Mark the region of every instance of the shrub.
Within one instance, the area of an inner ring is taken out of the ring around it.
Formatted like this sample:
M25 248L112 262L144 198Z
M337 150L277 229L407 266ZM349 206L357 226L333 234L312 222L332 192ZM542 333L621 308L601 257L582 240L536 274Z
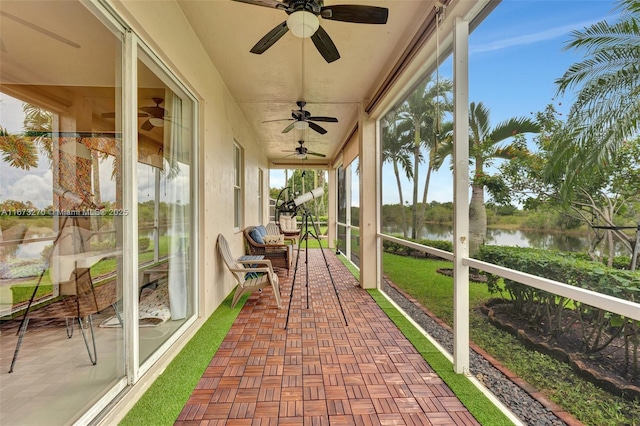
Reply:
M26 259L14 258L0 264L0 278L5 279L15 279L39 276L47 266L43 260L37 259Z
M614 337L618 335L625 336L624 342L625 358L629 369L634 377L638 374L637 364L638 346L632 343L640 340L640 329L637 325L637 321L609 312L510 280L488 274L489 290L493 293L507 291L513 300L513 306L517 313L533 324L545 325L547 332L556 338L566 331L567 324L561 320L567 316L566 309L571 309L576 317L576 323L570 323L568 327L580 327L585 353L601 351L613 342L613 338L607 340L606 334ZM640 301L640 272L608 268L600 263L581 259L573 254L548 250L515 247L483 246L477 254L477 259L519 271L539 276L603 294L630 301Z
M140 252L142 252L148 249L150 244L150 238L146 237L141 237L138 239L139 251Z
M411 248L404 245L386 240L383 240L383 250L390 253L407 256L412 254L415 250ZM417 241L419 244L432 247L438 249L449 252L453 252L453 246L452 242L444 240L436 240L422 239ZM410 239L406 239L407 241L416 242L416 240Z
M100 251L105 250L112 249L116 246L115 241L116 240L110 239L106 239L108 240L100 241L91 241L91 250L94 251Z

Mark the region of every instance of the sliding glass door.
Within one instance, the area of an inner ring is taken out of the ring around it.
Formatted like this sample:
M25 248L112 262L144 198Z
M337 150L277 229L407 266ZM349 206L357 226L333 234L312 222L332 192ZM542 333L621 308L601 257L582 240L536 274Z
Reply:
M144 49L138 49L138 108L140 112L138 119L138 171L139 277L139 358L141 363L148 359L184 322L194 314L194 293L191 258L192 230L191 178L193 169L193 121L194 103Z
M76 1L1 1L0 6L0 381L0 423L27 425L87 423L163 354L196 316L194 195L195 157L195 100L138 38L97 3Z
M2 1L0 21L2 47L0 54L0 310L2 320L0 324L0 423L25 425L68 424L81 419L87 409L105 398L119 384L124 386L125 368L124 333L116 315L123 288L122 225L127 218L122 207L122 136L116 130L111 114L121 91L119 72L123 44L120 30L100 19L79 2L30 1L26 2ZM118 327L104 327L111 321L118 323Z

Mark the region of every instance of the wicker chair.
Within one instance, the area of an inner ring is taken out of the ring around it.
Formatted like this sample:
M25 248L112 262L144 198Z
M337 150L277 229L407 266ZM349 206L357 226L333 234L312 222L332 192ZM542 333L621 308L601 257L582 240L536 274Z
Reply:
M270 260L273 266L273 268L286 269L288 274L291 267L291 262L292 256L291 251L291 246L286 244L258 244L251 236L251 232L255 227L251 226L244 229L243 233L245 242L246 253L250 255L262 255L266 259Z
M280 228L277 223L271 222L266 225L267 234L270 235L276 235L281 234Z
M279 285L278 277L274 272L270 261L266 259L260 260L248 260L244 261L236 260L231 253L228 243L222 234L218 235L218 249L227 267L234 277L238 284L232 301L232 308L235 307L238 301L243 294L252 292L259 289L270 286L272 287L278 308L281 308Z

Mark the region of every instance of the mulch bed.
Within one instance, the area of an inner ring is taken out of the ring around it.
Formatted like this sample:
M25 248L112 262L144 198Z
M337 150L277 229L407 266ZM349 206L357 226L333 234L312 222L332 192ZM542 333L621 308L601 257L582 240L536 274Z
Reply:
M476 273L470 271L469 275L469 279L474 282L481 283L485 283L487 282L487 278L486 276L482 274ZM437 272L443 275L453 277L453 269L449 268L440 268L436 270L438 271Z
M515 316L510 304L497 299L490 301L480 309L489 319L492 324L516 336L525 346L553 357L559 361L567 363L581 376L614 394L631 400L640 399L640 377L633 378L625 371L624 346L621 338L616 340L606 349L595 354L587 355L581 352L582 346L582 338L578 328L571 328L564 332L556 338L544 334L539 324L535 326L526 321ZM566 321L572 321L568 317Z

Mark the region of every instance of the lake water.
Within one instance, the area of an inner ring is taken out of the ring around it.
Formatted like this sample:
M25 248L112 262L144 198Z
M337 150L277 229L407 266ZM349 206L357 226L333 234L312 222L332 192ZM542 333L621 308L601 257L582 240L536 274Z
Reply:
M586 252L588 248L588 241L587 237L573 234L557 233L552 234L544 232L500 229L488 229L487 244L492 245L527 247L554 250L580 252ZM444 240L453 241L453 234L452 227L448 225L432 224L427 224L420 233L420 238L438 240ZM383 227L383 233L403 234L399 226L394 225ZM630 253L621 253L628 255ZM411 230L409 227L409 234Z
M494 245L525 247L565 251L574 251L585 252L588 248L588 241L586 236L558 233L551 234L543 232L514 230L498 229L488 229L487 244ZM427 224L420 234L421 238L453 241L453 233L451 225ZM20 245L14 256L24 258L38 258L44 246L51 245L51 240ZM399 226L387 226L382 228L384 233L395 234L403 234ZM153 231L147 231L148 232L139 236L153 237ZM626 250L618 250L619 254L630 255ZM163 233L167 234L166 228Z

